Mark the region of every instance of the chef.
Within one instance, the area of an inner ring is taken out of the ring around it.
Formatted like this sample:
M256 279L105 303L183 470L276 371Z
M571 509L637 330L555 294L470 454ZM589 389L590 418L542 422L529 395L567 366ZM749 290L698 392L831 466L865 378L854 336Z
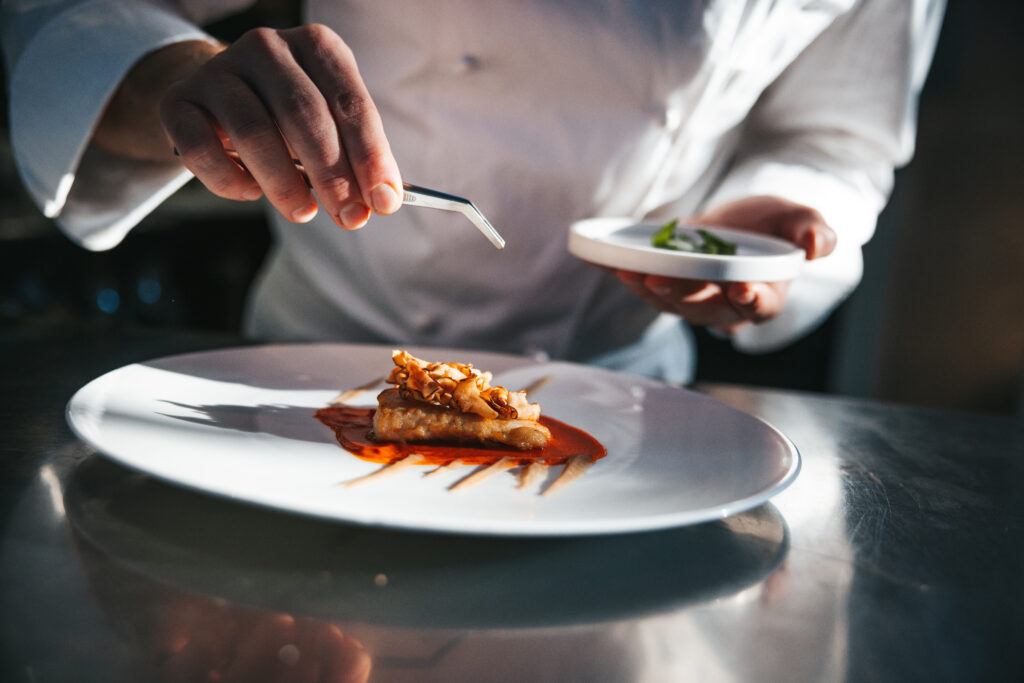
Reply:
M10 0L4 4L3 39L8 71L12 144L19 172L34 201L77 243L94 250L113 248L139 221L193 176L221 198L265 202L276 241L247 304L246 332L264 340L324 340L487 349L587 362L682 382L692 379L695 363L690 325L709 326L748 352L775 350L815 328L853 290L862 274L861 251L891 190L893 170L913 154L915 104L934 46L943 3L935 0L566 1L307 0L302 25L284 30L257 28L225 46L199 27L251 3L234 0L54 0ZM801 274L789 283L716 283L597 268L568 254L567 231L575 221L603 215L662 221L674 218L761 232L791 241L808 253ZM498 252L458 216L401 206L403 180L470 198L504 235L508 247ZM301 159L311 187L293 165Z

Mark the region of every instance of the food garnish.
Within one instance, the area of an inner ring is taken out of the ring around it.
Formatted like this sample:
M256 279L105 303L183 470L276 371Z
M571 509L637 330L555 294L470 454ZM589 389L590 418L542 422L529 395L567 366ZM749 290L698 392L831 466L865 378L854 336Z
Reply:
M722 239L704 228L696 228L695 232L702 238L699 243L689 234L677 231L678 219L674 219L664 225L652 236L651 243L654 247L678 251L717 255L736 255L737 245Z

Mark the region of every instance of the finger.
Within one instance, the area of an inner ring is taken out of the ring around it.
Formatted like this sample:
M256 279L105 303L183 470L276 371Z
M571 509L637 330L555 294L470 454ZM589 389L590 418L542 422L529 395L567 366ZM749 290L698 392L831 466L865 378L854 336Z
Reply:
M218 70L204 77L199 84L199 97L227 135L241 160L273 206L287 219L296 222L308 222L317 214L317 204L304 179L295 166L275 120L264 105L262 98L253 91L248 83L233 73Z
M801 206L781 213L775 223L775 230L776 235L797 245L806 252L808 261L828 255L834 250L836 242L836 234L826 223L820 213L808 207Z
M678 315L684 318L690 323L697 326L732 325L744 321L726 298L721 287L716 283L704 281L670 278L627 271L617 271L617 275L630 291L658 310Z
M372 668L372 658L359 642L353 638L346 636L344 638L345 643L338 651L339 657L336 663L336 678L327 680L337 681L337 683L365 683L369 680Z
M724 328L746 322L723 296L710 301L698 303L680 303L675 306L675 313L683 318L691 325L716 328Z
M708 281L676 279L650 275L645 278L645 286L651 291L658 294L664 305L662 310L667 310L681 316L694 326L713 326L730 325L740 322L742 318L729 301L721 285L717 283Z
M299 30L283 32L299 62L322 93L326 96L327 104L336 124L344 150L365 204L379 214L391 214L401 206L402 182L397 163L392 154L378 111L359 73L355 59L347 45L329 28L319 25L311 25Z
M293 642L295 619L288 615L279 614L270 616L261 615L260 619L241 635L235 651L235 658L229 665L222 678L225 683L238 683L279 678L287 665L280 657L282 647Z
M732 283L725 290L726 297L741 319L757 324L765 322L779 315L784 307L785 299L784 285L773 285L765 283Z
M620 270L615 272L618 278L629 290L633 294L657 309L668 312L672 312L671 307L667 306L660 296L653 293L644 285L645 275L629 271Z
M658 275L648 275L644 278L643 285L650 291L656 295L670 301L693 302L703 301L720 293L720 286L709 281L667 277Z
M681 279L622 270L615 273L631 292L659 310L672 313L680 313L680 307L689 304L699 304L716 296L721 297L721 290L716 284L705 281Z
M347 639L336 625L320 622L316 622L311 625L305 641L316 662L315 670L310 669L306 675L321 683L340 683L349 679L352 657L349 651L357 647L361 650L361 645L350 643L351 639Z
M325 211L342 227L355 230L365 224L369 214L338 133L337 126L324 95L295 58L291 46L278 32L267 29L258 29L247 33L244 37L248 58L237 65L269 110L286 141L286 145L301 162L312 187Z
M225 152L215 125L204 110L195 103L181 97L172 91L161 103L160 112L161 120L172 145L184 166L189 170L213 193L224 198L236 200L254 200L262 196L262 191L254 178L230 159Z
M615 274L633 293L647 300L660 300L671 303L676 301L700 296L710 283L704 281L684 279L640 273L634 271L616 270Z
M292 660L285 669L279 683L315 683L321 681L333 681L337 678L331 672L330 662L333 656L333 650L343 645L343 637L337 627L311 618L302 618L295 621L295 631L292 638Z

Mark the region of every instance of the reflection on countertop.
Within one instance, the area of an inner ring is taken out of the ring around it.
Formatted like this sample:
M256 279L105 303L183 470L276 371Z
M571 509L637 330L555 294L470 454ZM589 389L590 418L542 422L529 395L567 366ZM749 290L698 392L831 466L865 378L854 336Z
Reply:
M638 645L622 629L635 635L691 606L733 598L760 584L780 567L788 547L788 532L779 512L769 504L721 522L643 534L563 539L510 539L410 533L349 526L278 513L185 491L93 456L73 469L63 495L76 550L92 594L129 636L143 666L182 667L186 659L202 653L210 662L247 653L254 661L271 655L289 658L289 638L307 637L306 657L323 656L332 668L372 661L374 680L472 680L472 671L487 661L502 661L508 675L491 675L488 680L629 680L637 660L623 654ZM614 652L617 663L596 679L591 667ZM325 638L337 647L315 655ZM251 653L254 638L264 638L263 650ZM336 648L351 648L361 654L337 655ZM544 646L523 648L536 640Z

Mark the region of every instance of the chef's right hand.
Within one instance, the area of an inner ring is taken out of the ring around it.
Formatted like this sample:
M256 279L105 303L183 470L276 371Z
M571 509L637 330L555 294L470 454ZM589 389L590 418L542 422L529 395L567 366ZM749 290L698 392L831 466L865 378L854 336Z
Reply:
M352 230L365 224L371 211L388 215L401 207L402 180L374 104L360 76L351 50L332 29L314 24L286 30L255 28L166 90L160 104L160 120L181 161L213 193L233 200L254 200L264 195L287 220L306 223L316 215L319 204L339 226ZM312 192L291 159L300 160L312 186ZM229 158L225 148L235 149L244 168Z

